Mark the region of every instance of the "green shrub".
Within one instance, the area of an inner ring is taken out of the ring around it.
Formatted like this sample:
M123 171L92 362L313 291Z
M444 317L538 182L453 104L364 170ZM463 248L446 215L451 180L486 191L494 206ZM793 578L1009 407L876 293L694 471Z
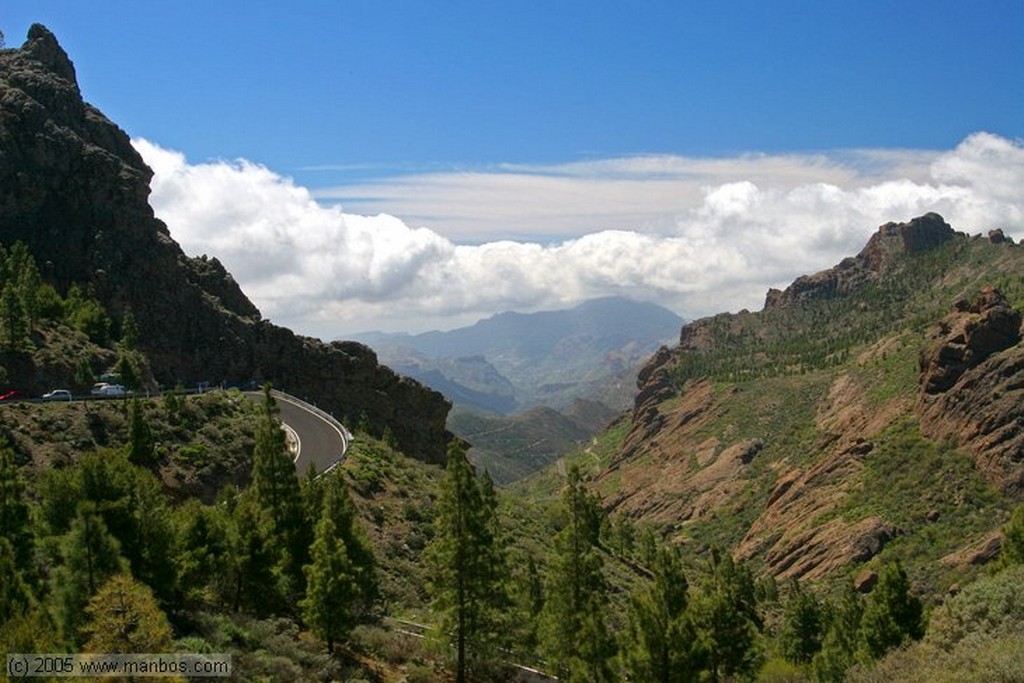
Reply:
M995 638L1024 634L1024 566L1016 566L989 577L982 578L967 586L958 594L933 612L925 640L941 650L951 650L966 639L984 636Z
M946 651L927 643L919 643L905 649L895 651L873 665L854 667L849 673L846 683L1024 683L1024 635L1016 634L997 638L982 636L967 638L951 651Z

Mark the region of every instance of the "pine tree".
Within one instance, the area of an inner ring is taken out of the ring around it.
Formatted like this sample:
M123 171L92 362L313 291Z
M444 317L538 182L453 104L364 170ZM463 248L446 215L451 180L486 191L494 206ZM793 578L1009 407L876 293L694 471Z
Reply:
M615 645L605 620L608 601L608 589L602 568L603 562L596 546L599 536L601 512L594 497L587 492L578 468L572 467L562 501L567 515L567 525L556 535L546 588L546 601L541 616L542 645L546 656L558 668L560 676L572 681L589 681L593 683L613 680L611 660L615 653Z
M825 612L826 627L820 650L813 656L811 668L814 680L824 683L840 683L846 679L846 672L853 664L858 646L860 626L863 610L860 597L851 584L847 584L837 603L829 605Z
M334 645L346 636L355 624L355 603L358 590L345 546L339 535L329 510L326 505L324 511L316 527L315 536L311 551L311 563L304 567L307 588L305 598L299 603L305 620L316 634L327 643L328 652L333 652Z
M98 653L153 653L170 652L173 644L171 629L167 617L160 608L149 587L126 574L116 574L106 581L90 600L85 610L88 620L83 629L87 639L83 651Z
M134 576L148 585L161 601L169 601L177 595L176 574L173 560L176 540L174 532L172 514L165 498L159 481L148 471L136 468L137 477L133 491L133 505L132 516L134 540L123 543Z
M21 251L17 257L17 271L12 274L12 279L17 283L17 289L22 305L29 331L33 330L39 318L40 308L40 300L39 295L42 284L42 279L35 260L29 252L26 246L19 241L12 251L12 261L15 260L15 252Z
M1003 528L1004 538L1000 553L1000 560L1004 566L1024 564L1024 505L1019 505L1013 512L1009 521Z
M63 636L69 642L76 642L85 605L107 579L117 573L128 570L127 564L120 554L121 545L111 534L91 503L79 504L78 512L68 532L61 540L62 565L54 575L54 591L57 601L57 620L60 624Z
M34 603L32 592L25 580L22 571L18 568L14 549L8 539L0 536L0 625L13 617L26 614Z
M129 351L133 351L137 349L139 342L139 332L133 311L130 306L126 306L123 313L121 325L121 330L122 334L120 342L120 346L124 349Z
M230 562L229 554L230 548L226 516L221 506L207 506L192 498L174 512L176 547L174 561L177 585L181 587L187 602L204 602L207 598L207 589L213 587Z
M266 536L277 553L276 570L282 582L282 592L294 598L302 593L304 586L303 566L308 563L309 543L308 526L305 521L301 492L293 461L288 451L285 434L278 418L278 410L269 385L265 385L262 410L256 428L253 461L252 487L253 499L265 518Z
M280 551L276 548L273 533L266 521L267 517L257 503L250 489L242 493L234 505L229 532L230 551L228 555L229 563L218 588L223 600L235 611L247 607L259 616L280 610L287 604L274 573L275 564L279 561Z
M431 590L434 610L439 616L441 637L454 650L456 682L464 683L471 674L479 673L494 665L494 658L501 635L498 626L499 610L505 605L505 591L502 578L495 570L501 563L503 552L498 546L495 534L496 523L494 506L478 481L460 445L453 442L448 451L448 460L435 521L435 537L426 553L432 570Z
M142 375L140 353L122 348L118 351L118 357L115 367L115 371L125 388L132 391L136 391L140 389L142 385Z
M0 441L0 538L6 539L10 544L16 568L22 572L29 571L33 552L34 540L29 522L29 510L24 495L24 483L14 459L13 451Z
M878 659L890 650L898 647L908 641L920 639L923 635L922 606L918 598L912 595L908 577L901 564L897 561L886 565L881 572L878 582L868 597L862 618L860 632L863 651L869 658Z
M124 449L108 449L87 454L71 467L46 472L39 485L41 518L52 535L64 535L72 526L72 517L83 504L101 518L105 528L117 541L135 576L148 583L162 599L169 599L174 594L173 535L170 512L159 481L150 471L131 465Z
M357 615L362 616L370 612L378 596L377 566L371 542L360 525L356 509L352 500L347 483L341 470L337 469L316 480L323 492L321 505L322 513L331 517L340 542L344 545L351 567L355 588L353 607ZM315 527L316 521L311 527Z
M688 584L683 571L682 560L677 549L667 546L658 549L653 569L654 577L650 585L634 593L629 601L628 625L622 641L622 653L624 668L631 680L655 683L683 683L698 680L705 658L692 617L688 610Z
M755 588L751 573L746 567L735 562L729 554L712 549L709 575L694 605L697 626L707 647L710 681L717 681L726 678L747 676L756 671L759 661L759 655L755 647L760 621L757 611Z
M538 622L544 603L542 579L533 555L524 553L525 557L521 556L509 561L509 565L512 569L512 581L510 587L510 597L513 613L510 625L511 639L518 651L527 652L534 652L538 645Z
M129 439L127 447L128 459L133 463L140 466L150 466L155 460L155 444L151 429L143 413L142 403L137 396L132 399L129 421Z
M30 331L34 329L39 319L41 302L40 297L40 291L42 287L42 278L34 258L29 254L19 272L17 281L20 295Z
M813 594L803 589L797 581L793 580L790 585L790 591L783 618L783 624L779 637L782 655L787 661L797 664L809 664L822 646L823 623L821 606Z
M24 348L28 340L29 324L22 300L19 294L15 281L9 280L3 287L0 297L0 321L2 321L2 339L6 348L12 350L20 350Z

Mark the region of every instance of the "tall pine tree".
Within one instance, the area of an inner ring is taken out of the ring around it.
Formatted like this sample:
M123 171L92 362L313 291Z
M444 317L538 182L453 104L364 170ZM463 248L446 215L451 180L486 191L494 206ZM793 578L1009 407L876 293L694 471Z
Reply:
M137 396L132 399L129 421L129 440L127 446L128 459L136 465L145 466L152 464L155 459L155 444L151 429L143 413L142 403Z
M632 595L629 603L628 624L622 643L622 655L624 668L631 680L655 683L685 683L697 680L704 665L705 655L688 607L688 584L683 571L682 560L677 549L670 546L661 546L657 552L653 569L654 577L650 584Z
M351 566L356 591L353 606L358 615L363 616L370 612L378 596L377 567L372 545L362 528L344 476L341 469L336 469L315 480L322 490L321 512L331 517L340 542L344 544ZM314 527L319 520L314 520L310 527Z
M601 512L595 498L587 491L578 468L572 467L562 501L567 515L566 525L556 536L546 587L546 600L541 616L542 648L546 656L559 670L559 676L572 681L587 681L594 683L613 680L611 660L615 653L615 644L606 622L608 587L603 574L603 563L597 547L600 528Z
M29 321L16 284L13 280L8 280L0 292L0 330L5 348L14 351L22 350L29 341Z
M711 553L710 572L693 606L697 626L706 645L708 658L707 666L711 681L751 675L759 666L759 654L755 647L761 622L758 614L754 581L749 569L733 560L731 555L713 548Z
M783 624L779 637L781 652L786 661L797 664L809 664L821 648L823 633L823 622L821 606L814 594L803 588L795 578L790 584L790 590L783 618Z
M216 586L223 600L236 611L245 608L259 615L265 615L286 608L288 597L281 594L281 583L275 573L275 566L279 563L280 549L275 546L275 539L265 513L261 510L250 488L241 494L233 505L228 533L229 547L227 568Z
M174 558L174 565L178 584L187 603L206 602L209 596L209 589L214 588L217 583L224 580L225 569L231 566L229 527L229 517L223 506L207 506L194 499L190 499L174 511L175 533L177 541Z
M461 683L495 665L497 650L501 637L499 617L506 602L503 578L497 568L501 566L503 553L496 537L496 509L488 493L477 479L460 445L453 443L449 448L446 472L442 487L435 524L435 537L427 551L432 577L430 588L433 598L433 607L439 617L441 636L454 652L456 682Z
M860 596L851 583L847 583L843 591L835 601L828 603L824 613L825 630L820 649L812 658L811 669L815 680L824 683L840 683L846 679L846 671L853 665L858 647L860 624L863 612L863 607Z
M0 440L0 537L5 538L10 544L16 568L21 572L29 571L33 552L34 540L29 523L29 510L24 495L24 483L14 459L13 451Z
M306 579L306 594L300 605L305 620L317 635L325 641L330 653L338 641L346 636L355 624L355 605L358 589L345 545L338 533L327 505L316 527L314 540L310 553L312 562L304 567Z
M70 643L78 642L79 629L83 622L83 611L87 603L108 578L117 573L128 571L128 565L121 555L121 545L108 530L102 518L97 514L93 503L86 502L81 504L68 532L61 540L61 551L63 563L53 577L57 609L57 618L64 639Z
M887 564L883 569L877 584L868 597L861 620L861 641L864 653L872 659L878 659L887 652L911 640L920 639L923 635L922 605L919 599L911 593L909 579L899 561Z
M275 568L282 585L281 591L293 601L304 591L304 576L302 568L307 563L310 543L310 530L305 518L299 483L294 463L288 449L285 434L278 416L278 409L268 384L264 388L264 400L256 428L253 456L252 493L254 502L262 513L265 535L278 554Z

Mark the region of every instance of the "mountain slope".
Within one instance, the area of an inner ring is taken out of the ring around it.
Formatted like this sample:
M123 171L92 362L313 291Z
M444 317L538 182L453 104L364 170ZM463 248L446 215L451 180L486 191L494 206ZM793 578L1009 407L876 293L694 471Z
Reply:
M828 270L800 278L784 291L770 290L762 312L717 315L684 326L677 348L660 350L640 374L630 430L595 482L609 508L658 524L680 543L727 545L776 576L817 578L846 574L876 558L896 556L915 567L925 590L940 590L973 568L1005 516L1007 501L1021 498L1024 467L1021 406L1024 402L1024 347L1021 343L1019 310L1024 303L1024 249L993 231L988 239L957 233L937 215L930 214L904 224L883 225L861 253Z
M480 471L488 471L497 484L509 484L550 465L565 453L588 441L620 415L600 403L578 399L564 413L542 406L508 417L492 416L454 409L448 421L452 431L471 444L468 456Z
M594 392L605 394L596 398L628 402L628 396L609 391L605 386L621 374L633 372L659 345L672 338L683 320L663 307L616 297L589 300L571 309L526 314L513 312L501 313L464 328L443 332L435 331L415 335L374 333L355 336L375 349L383 360L441 391L456 403L504 414L539 405L564 409L576 398L595 398ZM484 362L490 366L485 376L481 371Z
M266 322L217 259L186 257L147 203L152 173L132 147L126 134L81 97L72 62L45 26L33 25L22 48L0 51L0 243L24 242L41 265L43 277L65 294L73 283L93 293L118 322L129 306L140 330L140 348L147 355L156 381L169 386L205 381L235 383L269 381L280 388L295 391L351 422L363 416L378 435L389 429L405 452L433 462L443 462L448 435L444 425L449 406L441 395L382 366L369 348L353 342L325 344Z

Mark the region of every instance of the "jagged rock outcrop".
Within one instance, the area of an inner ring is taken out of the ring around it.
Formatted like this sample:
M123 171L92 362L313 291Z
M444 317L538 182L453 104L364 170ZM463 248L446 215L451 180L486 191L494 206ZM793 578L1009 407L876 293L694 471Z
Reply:
M992 287L987 287L972 299L960 299L954 303L954 312L939 323L935 336L936 342L932 347L922 351L920 358L922 392L932 395L947 391L960 379L967 370L978 365L993 354L1018 344L1021 339L1021 313L1011 308L1002 294Z
M905 223L888 223L881 226L857 256L846 258L834 267L811 275L801 276L783 291L771 288L766 295L765 309L789 306L808 299L830 298L848 293L876 278L900 258L917 254L933 249L951 240L957 233L937 213L929 213Z
M919 404L923 431L933 438L948 439L965 447L973 453L979 468L993 486L1012 496L1017 496L1024 491L1024 347L1022 343L1022 313L1010 307L999 290L987 287L972 299L961 299L954 303L954 311L939 323L933 335L934 344L921 352L921 394Z
M147 202L152 174L123 131L81 98L73 63L46 27L33 25L22 48L0 51L0 242L24 241L39 260L44 276L64 291L72 283L89 284L115 317L130 305L141 333L141 343L158 381L168 385L204 380L234 382L269 381L350 420L364 414L378 431L388 426L405 452L429 461L443 462L448 438L444 425L449 406L441 395L378 364L376 356L365 346L353 343L325 344L267 323L216 259L186 257Z

